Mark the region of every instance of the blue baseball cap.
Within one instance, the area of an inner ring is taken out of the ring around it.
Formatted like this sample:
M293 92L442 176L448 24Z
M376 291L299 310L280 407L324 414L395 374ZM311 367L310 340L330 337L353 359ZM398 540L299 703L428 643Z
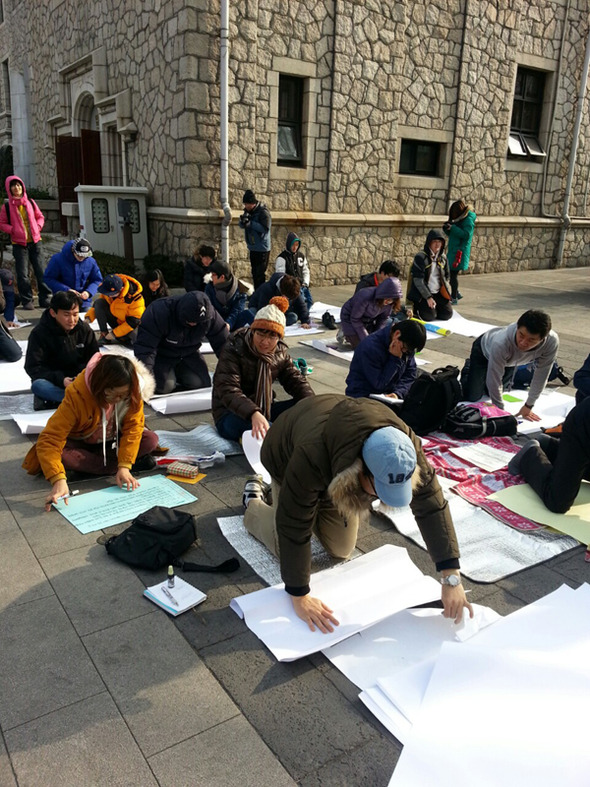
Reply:
M373 477L376 494L382 502L391 507L403 507L408 506L412 498L412 490L411 479L416 467L417 460L415 447L409 437L403 432L392 426L376 429L364 442L362 452L363 459Z
M101 284L98 288L98 293L114 298L122 291L124 284L123 279L115 274L110 274L105 276Z

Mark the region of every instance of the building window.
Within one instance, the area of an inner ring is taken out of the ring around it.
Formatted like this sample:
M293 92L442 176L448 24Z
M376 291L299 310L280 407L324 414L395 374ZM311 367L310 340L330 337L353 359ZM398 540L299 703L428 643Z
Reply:
M546 72L518 67L515 88L509 140L508 157L516 157L537 158L547 156L539 140L545 90Z
M279 79L278 109L277 162L278 166L303 167L302 145L303 97L304 78L289 76L280 74Z
M401 142L399 173L405 175L412 175L424 177L438 177L440 169L441 149L441 144L436 142L408 139L402 139Z

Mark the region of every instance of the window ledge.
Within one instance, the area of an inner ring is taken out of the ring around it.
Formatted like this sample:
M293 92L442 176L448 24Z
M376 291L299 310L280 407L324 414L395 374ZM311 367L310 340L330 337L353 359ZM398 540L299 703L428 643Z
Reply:
M404 175L398 174L393 176L393 185L400 188L446 189L448 185L448 177L439 177Z
M284 180L300 182L306 182L312 180L311 167L296 167L280 166L275 163L270 163L270 178L274 180Z
M505 171L518 172L527 172L537 174L542 174L543 170L543 161L535 161L528 159L524 159L520 160L516 159L506 159L504 167Z

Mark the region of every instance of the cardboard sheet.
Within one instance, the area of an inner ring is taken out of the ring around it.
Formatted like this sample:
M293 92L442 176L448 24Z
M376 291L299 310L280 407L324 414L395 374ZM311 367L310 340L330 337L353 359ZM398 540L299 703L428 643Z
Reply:
M428 602L440 597L440 585L434 579L424 576L412 562L405 550L388 544L351 562L339 565L335 568L311 575L311 594L331 607L340 623L332 633L311 632L306 624L295 615L291 600L282 585L260 590L250 594L232 599L230 606L271 651L279 661L291 661L321 650L354 634L407 607Z
M590 483L582 482L579 493L571 509L566 514L557 514L549 511L538 496L528 484L517 485L493 493L490 497L513 511L534 521L548 526L562 533L570 536L585 544L590 544Z
M66 504L62 499L54 506L76 529L85 534L109 527L132 519L156 505L172 508L194 502L198 499L186 490L162 476L156 475L141 478L139 488L133 491L124 490L116 486L71 497Z

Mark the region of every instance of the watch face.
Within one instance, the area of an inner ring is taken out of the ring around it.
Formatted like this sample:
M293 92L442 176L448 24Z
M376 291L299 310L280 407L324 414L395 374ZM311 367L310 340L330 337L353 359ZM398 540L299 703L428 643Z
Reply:
M461 582L461 581L460 577L454 574L452 574L447 577L443 579L443 584L446 584L450 586L454 587L458 586Z

